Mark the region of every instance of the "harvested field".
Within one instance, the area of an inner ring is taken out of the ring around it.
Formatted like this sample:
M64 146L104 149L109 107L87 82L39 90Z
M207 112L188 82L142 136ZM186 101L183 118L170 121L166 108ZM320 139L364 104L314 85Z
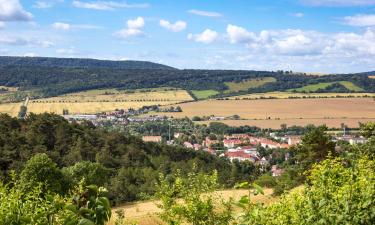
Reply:
M299 98L352 98L371 97L375 97L375 93L303 93L283 92L270 92L266 93L260 93L250 94L238 96L230 97L229 99L261 99L274 98L278 99Z
M153 225L164 224L158 219L157 214L161 210L155 205L159 202L155 201L148 201L146 202L130 203L123 206L118 207L114 208L111 220L107 225L114 225L115 217L115 211L120 210L125 210L125 217L127 221L136 222L140 225ZM215 192L215 196L222 196L226 200L232 198L237 201L244 195L248 195L248 191L244 190L226 190L220 191ZM272 203L278 199L272 196L272 189L264 189L265 195L258 195L251 198L254 202L259 202L267 204Z
M254 126L267 129L269 128L274 129L280 129L281 125L285 124L289 127L294 125L299 126L305 126L309 124L313 124L317 126L326 124L325 125L331 128L341 128L341 122L351 128L359 128L359 123L365 123L371 121L375 122L375 118L371 119L358 119L352 118L354 119L283 119L277 120L273 119L269 120L228 120L218 121L226 124L230 126L243 126L247 125L250 126ZM213 121L203 121L195 123L204 124L208 124Z
M278 99L256 100L215 100L195 102L182 104L177 104L182 107L183 112L179 113L163 113L166 115L182 118L182 117L205 116L213 115L226 117L234 115L238 115L243 119L251 120L250 122L258 125L276 127L285 122L281 120L288 120L287 124L295 124L304 125L313 123L316 124L321 124L322 121L328 125L334 125L350 118L350 124L356 124L360 121L375 120L375 101L371 98L329 98L327 99ZM231 123L249 123L249 121L237 121ZM268 123L270 125L261 125Z
M97 113L107 111L111 111L117 109L140 108L144 106L157 105L167 105L174 104L186 101L191 101L192 97L184 90L164 90L142 91L129 92L112 89L107 89L103 90L94 90L64 95L56 97L31 100L28 105L28 112L38 113L51 112L58 114L62 114L63 110L66 109L72 114L86 114ZM0 104L0 112L7 113L13 116L18 114L20 103L8 103L6 104Z
M371 76L368 77L371 79L375 79L375 75Z

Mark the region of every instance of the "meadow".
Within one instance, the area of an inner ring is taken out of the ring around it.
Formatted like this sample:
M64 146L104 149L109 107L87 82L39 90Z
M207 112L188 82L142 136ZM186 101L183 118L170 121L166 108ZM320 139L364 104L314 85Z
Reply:
M264 78L251 79L239 82L225 82L225 85L230 89L224 92L229 93L241 91L245 91L252 88L256 88L264 85L268 83L276 82L277 80L273 77L262 77Z
M320 89L324 89L331 85L335 83L338 83L342 85L351 91L363 91L364 89L358 86L351 82L347 81L342 81L338 82L327 82L315 84L309 85L304 86L304 87L293 89L287 90L291 92L293 91L298 92L314 92Z
M240 125L256 125L262 127L266 127L279 128L281 124L285 123L289 125L295 125L320 124L324 123L336 126L342 122L347 122L354 126L358 126L358 122L362 122L371 120L375 120L375 101L371 98L314 98L310 99L274 99L252 100L211 100L179 104L184 112L178 113L163 113L166 115L180 118L184 117L203 116L208 116L212 115L226 117L235 115L239 115L243 120L233 121L232 126L236 123ZM231 122L225 120L222 122Z
M298 98L351 98L358 97L356 98L365 97L375 97L375 93L305 93L283 92L268 92L266 93L258 93L243 95L231 97L229 99L235 100L244 99L263 99L272 98L279 99Z
M196 98L200 100L202 99L206 99L217 94L219 94L219 92L215 90L193 90L191 91Z
M186 91L182 90L158 89L129 91L112 89L105 89L101 90L93 90L69 94L63 95L56 97L31 100L28 105L28 112L38 113L51 112L58 114L62 114L63 110L66 109L72 114L88 114L108 111L112 111L116 109L140 108L144 106L157 105L168 105L193 100L191 96ZM16 116L18 113L21 103L9 103L5 104L0 104L0 112L7 113L11 115Z

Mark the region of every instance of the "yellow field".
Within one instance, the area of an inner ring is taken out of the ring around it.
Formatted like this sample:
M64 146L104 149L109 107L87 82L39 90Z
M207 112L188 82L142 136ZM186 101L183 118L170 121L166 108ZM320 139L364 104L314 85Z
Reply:
M331 128L341 128L341 122L351 128L359 128L359 122L362 123L373 121L375 122L375 118L371 119L363 119L359 118L357 119L353 118L349 119L338 118L326 119L322 118L320 119L282 119L278 120L274 119L268 120L228 120L218 121L228 125L237 127L240 126L254 126L266 129L270 128L273 129L280 129L282 124L287 124L288 127L294 126L305 126L309 124L313 124L317 126L321 125L325 125ZM204 124L208 124L214 121L203 121L195 123Z
M166 105L179 103L184 101L188 101L192 100L191 96L184 90L157 90L149 92L143 92L137 91L134 93L127 93L124 91L118 91L114 89L108 89L104 90L94 90L64 95L57 97L31 100L28 105L28 112L38 113L51 112L62 115L63 109L67 109L72 114L87 114L103 112L118 109L139 108L143 106L158 105ZM8 104L0 104L0 112L7 113L14 116L18 114L20 103L10 103Z
M374 79L375 79L375 75L373 76L369 76L369 78Z
M280 124L294 125L320 124L324 123L328 125L336 126L342 122L346 122L354 126L358 126L359 121L375 120L375 101L371 98L328 98L326 99L277 99L255 100L212 100L179 104L184 112L178 113L158 113L161 114L181 118L186 116L190 118L194 116L208 116L213 115L226 117L234 115L238 115L246 121L221 121L231 123L231 125L256 125L262 127L280 128Z
M135 222L140 225L154 225L165 224L157 218L157 214L161 210L157 207L158 201L148 201L146 202L131 203L120 207L116 207L113 211L112 217L110 221L107 225L114 225L115 219L115 211L120 210L124 210L126 220L131 222ZM221 196L224 200L229 200L229 198L233 198L233 200L238 201L243 195L248 195L248 191L244 190L225 190L223 191L219 191L215 192L215 197ZM278 199L274 197L273 198L271 189L264 189L265 194L263 195L251 196L252 201L267 204L269 204L276 201Z
M238 96L231 97L228 99L253 99L272 98L282 99L295 98L326 98L347 97L375 97L375 93L302 93L282 92L270 92L266 93L262 93L250 94Z
M20 107L22 103L7 103L5 104L0 104L0 113L6 113L12 116L17 116L20 109Z

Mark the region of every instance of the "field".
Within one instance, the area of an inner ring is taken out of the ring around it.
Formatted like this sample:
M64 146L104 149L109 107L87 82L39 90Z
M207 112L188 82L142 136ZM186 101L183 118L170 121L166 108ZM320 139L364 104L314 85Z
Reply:
M155 205L159 203L155 201L148 201L146 202L132 203L113 209L113 215L108 225L114 225L115 217L115 211L120 210L124 210L126 220L131 222L135 222L140 225L155 225L164 224L158 219L157 214L161 210ZM223 199L227 200L232 197L237 202L243 195L248 195L248 191L244 190L225 190L223 191L219 191L215 192L215 196L219 196L223 197ZM277 200L277 198L273 197L271 189L264 189L265 194L263 195L252 196L251 199L256 202L267 204L271 203Z
M252 79L240 82L225 82L225 85L228 86L229 90L225 91L227 93L236 92L251 89L249 88L254 88L262 86L268 83L275 82L276 82L276 79L272 77L263 77L265 78Z
M206 99L217 94L219 94L219 92L215 90L193 90L192 92L195 97L200 100L202 99Z
M278 120L274 119L268 120L228 120L218 121L226 124L230 126L254 126L266 129L270 128L273 129L280 129L282 124L287 124L288 127L294 126L305 126L309 124L313 124L317 126L321 125L325 125L331 128L341 128L341 122L351 128L359 128L359 123L365 123L371 121L375 121L375 118L371 119L363 119L359 118L355 119L355 118L348 119L340 118L342 119L335 118L337 119L326 119L322 118L318 119L301 119L282 119ZM195 123L204 124L208 124L213 121L203 121Z
M364 121L375 120L375 101L371 98L329 98L325 99L278 99L256 100L213 100L179 104L184 112L178 113L164 113L167 115L177 117L209 116L211 115L227 117L233 115L237 115L246 120L234 121L237 123L258 125L262 127L279 127L282 123L303 125L312 124L321 124L323 120L327 124L339 124L342 122L350 122L353 126L358 125L359 121Z
M111 111L116 109L139 108L143 106L156 105L166 105L178 103L186 101L191 101L192 97L184 90L166 90L158 89L146 91L135 91L134 93L125 91L120 91L113 89L105 89L103 90L96 90L81 92L59 96L57 97L31 100L28 105L28 112L38 113L51 112L58 114L62 114L63 109L67 109L72 114L85 114L96 113L106 111ZM14 116L18 114L20 103L10 103L8 104L0 104L0 112L8 113Z
M369 78L374 79L375 79L375 75L371 76L369 76Z
M320 89L324 89L333 84L337 82L327 82L325 83L321 83L310 85L309 85L299 88L287 90L291 92L293 91L300 92L314 92ZM351 91L362 91L364 90L360 87L356 85L351 82L347 81L341 81L337 83L339 83Z
M228 99L255 99L274 98L278 99L299 98L333 98L360 97L375 97L375 93L303 93L283 92L270 92L266 93L260 93L250 94L238 96L231 97Z

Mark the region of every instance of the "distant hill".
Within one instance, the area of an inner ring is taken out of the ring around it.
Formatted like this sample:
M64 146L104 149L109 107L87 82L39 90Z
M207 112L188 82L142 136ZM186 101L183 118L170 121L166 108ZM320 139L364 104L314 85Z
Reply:
M139 61L111 61L88 59L50 58L38 57L0 57L0 86L19 87L19 91L33 91L33 97L48 97L62 94L94 89L104 88L137 89L167 87L181 88L187 90L194 91L211 90L211 93L219 93L211 97L225 98L230 96L277 91L286 91L324 83L333 84L325 87L320 87L310 92L370 92L375 93L375 79L369 79L368 73L346 74L334 74L323 76L314 76L288 71L264 71L242 70L181 70L155 63ZM346 84L357 89L349 88L337 84ZM267 78L273 82L259 82ZM309 91L303 88L302 92ZM241 87L235 89L232 87Z
M87 68L101 68L124 69L175 69L175 68L168 66L156 63L144 61L138 61L126 60L122 61L100 60L95 59L73 58L60 58L38 57L18 57L4 56L0 56L0 66L14 65L21 66L34 66L57 67L68 67L72 68L76 67Z

